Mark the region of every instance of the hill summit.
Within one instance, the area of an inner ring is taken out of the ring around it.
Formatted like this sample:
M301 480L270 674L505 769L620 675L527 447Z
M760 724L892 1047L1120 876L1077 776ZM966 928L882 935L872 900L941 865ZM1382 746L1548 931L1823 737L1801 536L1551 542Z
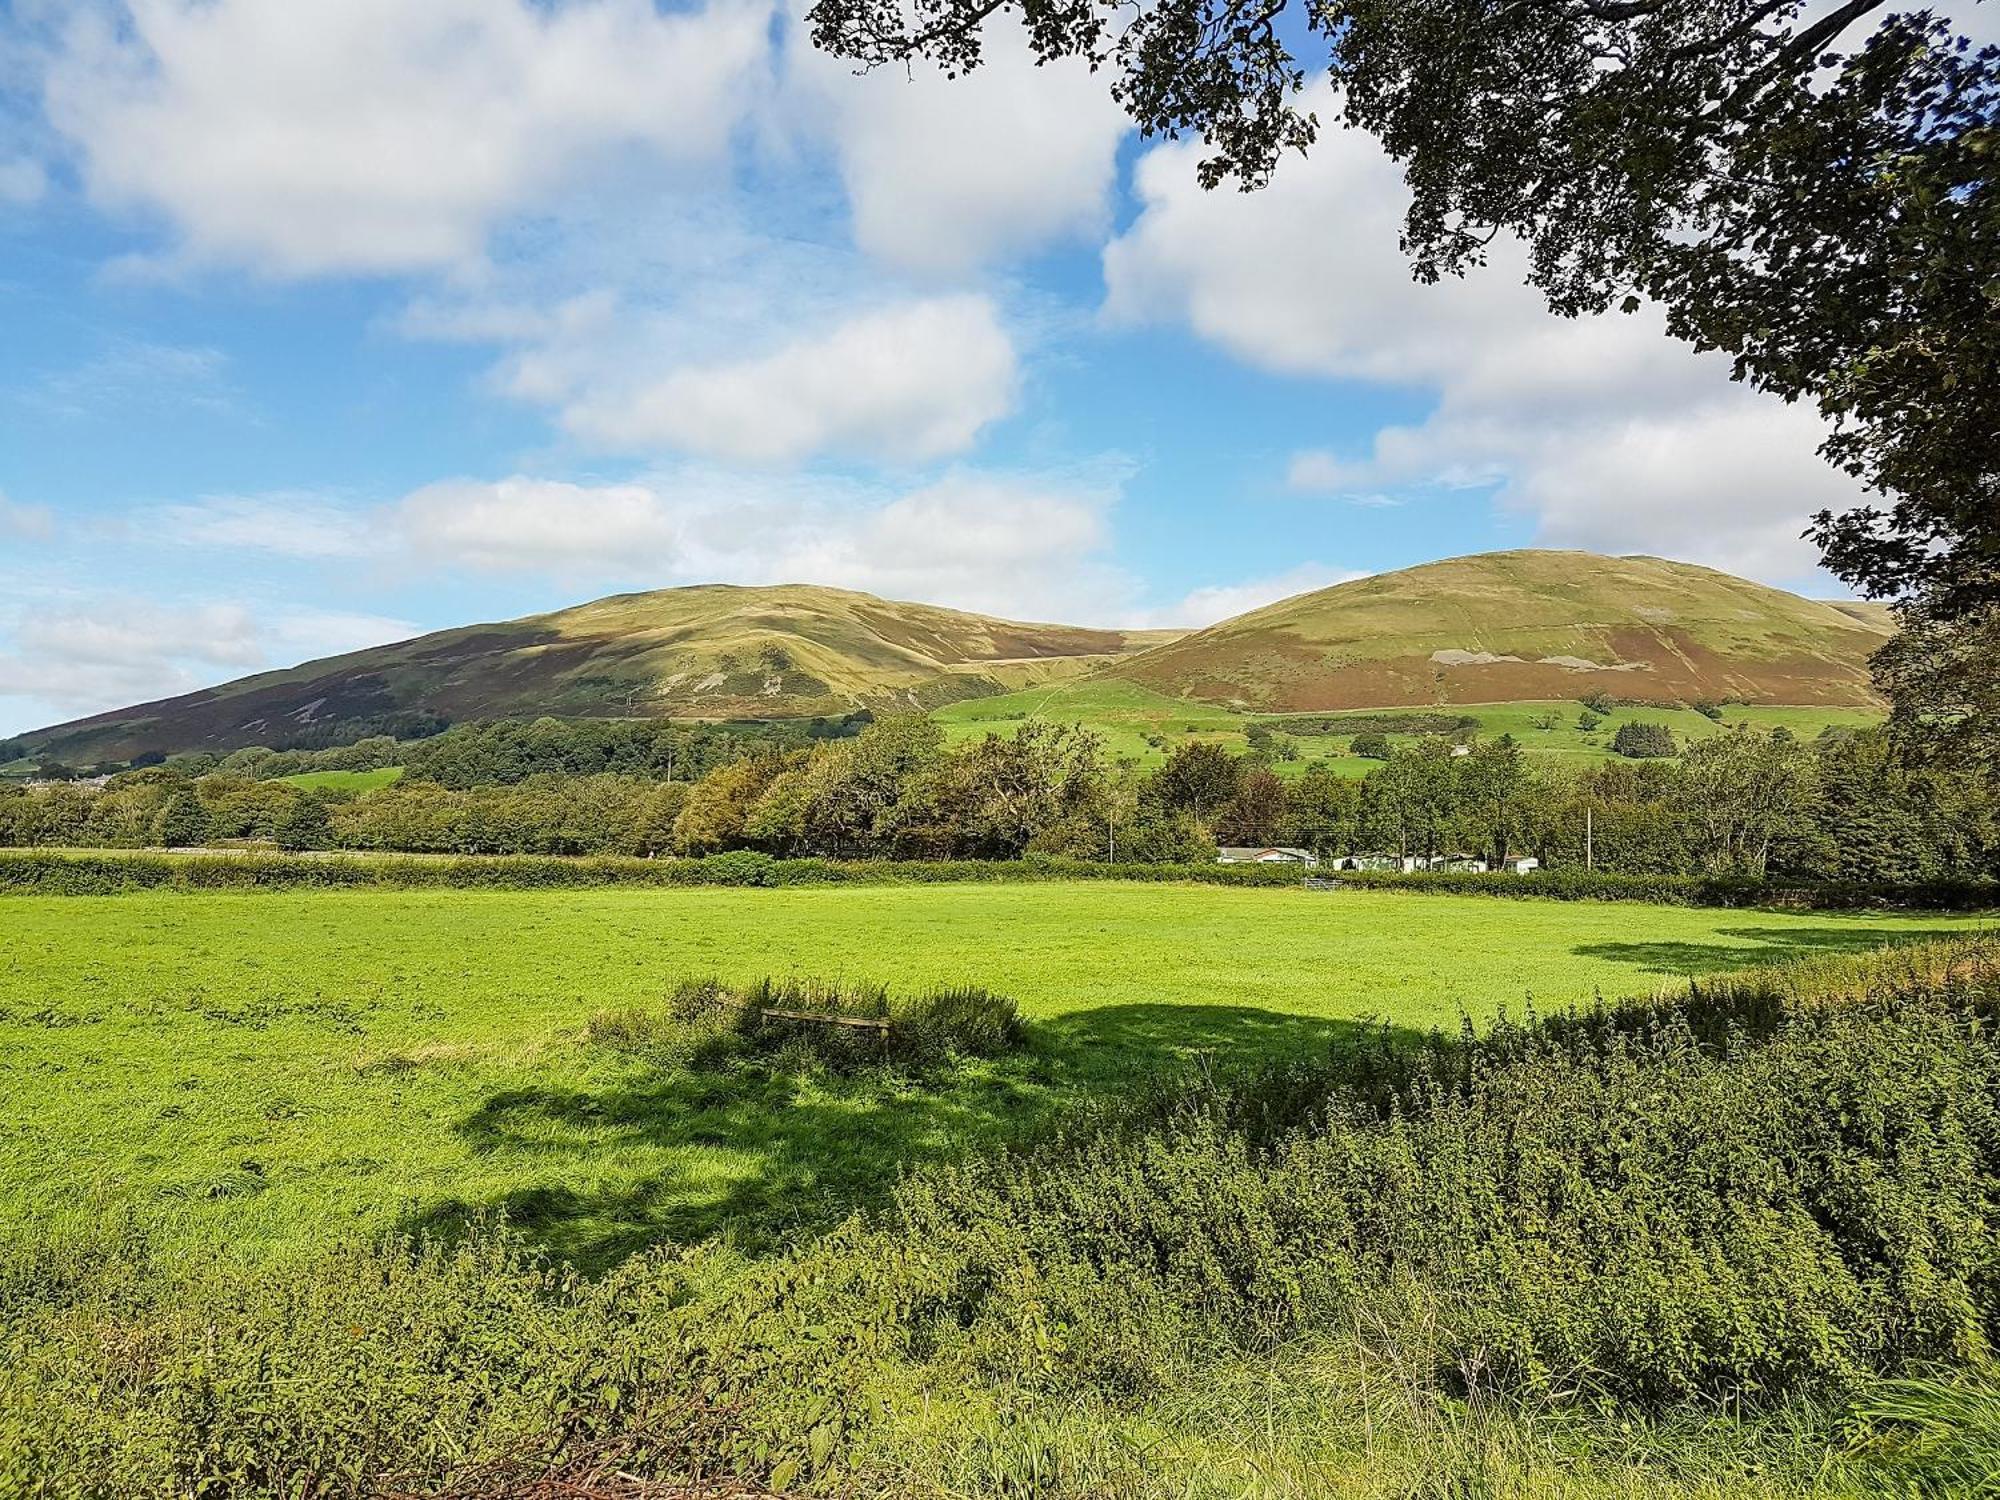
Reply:
M422 714L455 721L509 717L675 717L717 720L757 720L841 715L860 709L921 709L1086 673L1172 635L1019 622L826 587L705 585L612 596L564 610L503 622L457 628L256 675L186 695L84 718L21 736L33 751L77 762L125 759L143 751L227 750L249 744L284 744L346 725L391 724L400 716Z
M1646 556L1610 557L1576 551L1520 550L1460 557L1378 575L1289 598L1185 636L1106 670L1167 695L1269 712L1573 698L1601 691L1613 697L1666 703L1716 701L1798 705L1867 705L1876 702L1865 663L1892 628L1881 615L1815 601L1703 567Z
M518 620L456 628L50 727L21 737L33 752L79 763L256 744L331 743L415 716L453 720L542 716L762 720L932 707L1084 676L1129 681L1166 696L1267 713L1609 696L1646 702L1874 705L1866 659L1891 630L1877 610L1817 602L1709 569L1653 558L1526 550L1449 559L1299 595L1191 634L1024 623L820 586L699 586L621 595Z

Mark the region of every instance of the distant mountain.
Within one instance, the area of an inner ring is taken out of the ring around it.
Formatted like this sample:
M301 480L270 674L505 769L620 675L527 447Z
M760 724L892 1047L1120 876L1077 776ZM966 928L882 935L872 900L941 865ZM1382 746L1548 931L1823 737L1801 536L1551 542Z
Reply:
M76 763L126 759L143 751L225 750L249 744L293 742L316 731L422 713L444 718L662 716L710 719L766 719L840 715L859 709L917 709L1090 672L1131 651L1172 639L1173 632L1133 632L1014 622L932 606L887 601L867 594L813 586L740 587L712 585L615 596L553 613L450 630L241 679L218 687L56 725L21 737L34 751Z
M1300 595L1194 633L1103 630L1016 622L830 588L702 586L623 595L521 620L448 630L47 728L22 737L33 752L79 764L163 752L293 743L422 714L450 720L532 716L778 719L917 708L1087 676L1128 681L1170 697L1267 712L1505 702L1592 694L1665 703L1732 700L1789 705L1874 705L1866 661L1892 628L1880 606L1816 602L1708 569L1654 558L1527 550L1451 559Z
M1171 696L1270 712L1571 698L1601 691L1618 698L1675 703L1707 700L1800 705L1869 705L1876 702L1865 662L1893 628L1879 607L1820 603L1710 569L1649 557L1608 557L1584 552L1527 550L1457 557L1291 597L1107 667L1107 673Z

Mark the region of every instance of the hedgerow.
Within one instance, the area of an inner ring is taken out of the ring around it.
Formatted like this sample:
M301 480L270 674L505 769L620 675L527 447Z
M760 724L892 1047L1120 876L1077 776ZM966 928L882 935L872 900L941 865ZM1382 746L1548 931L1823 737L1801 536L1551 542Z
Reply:
M1297 889L1309 873L1344 890L1386 889L1521 899L1637 901L1682 906L1856 909L1981 910L2000 906L2000 883L1978 880L1894 884L1789 882L1715 876L1625 875L1564 871L1520 875L1455 872L1348 872L1324 876L1295 865L1123 864L1032 856L1018 860L877 860L781 859L753 851L733 851L696 858L650 859L607 857L323 855L252 851L185 855L143 851L0 850L0 894L95 895L150 889L364 888L387 889L555 889L612 886L689 887L775 887L1112 880Z

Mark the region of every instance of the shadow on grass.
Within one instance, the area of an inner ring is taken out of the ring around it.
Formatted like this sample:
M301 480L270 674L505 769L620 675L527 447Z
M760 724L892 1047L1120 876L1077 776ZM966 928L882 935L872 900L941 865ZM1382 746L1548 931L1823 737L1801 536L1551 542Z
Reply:
M1031 1143L1092 1105L1128 1103L1203 1057L1223 1072L1322 1056L1335 1045L1382 1032L1364 1023L1306 1018L1249 1007L1151 1004L1107 1007L1035 1022L1024 1050L1000 1059L964 1062L922 1077L788 1072L752 1063L710 1072L676 1068L647 1073L638 1063L621 1082L599 1088L514 1088L491 1094L453 1127L478 1154L510 1160L530 1182L487 1201L445 1200L404 1217L404 1230L449 1237L475 1218L501 1213L532 1242L587 1271L600 1271L650 1244L697 1241L723 1233L750 1252L828 1227L853 1209L882 1203L907 1166L967 1151Z
M1650 973L1680 977L1695 977L1776 964L1809 957L1847 955L1884 947L1964 936L1964 927L1924 929L1870 927L1858 924L1803 927L1739 927L1718 929L1717 938L1736 940L1728 943L1672 942L1591 943L1572 948L1574 954L1628 964Z

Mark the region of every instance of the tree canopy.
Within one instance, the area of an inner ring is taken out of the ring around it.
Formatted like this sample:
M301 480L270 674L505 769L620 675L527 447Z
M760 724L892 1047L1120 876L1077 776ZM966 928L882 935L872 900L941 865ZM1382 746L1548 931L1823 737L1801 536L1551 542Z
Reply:
M867 66L930 59L954 77L980 65L988 22L1017 12L1038 60L1079 57L1109 74L1111 90L1146 135L1200 134L1208 148L1199 170L1205 185L1264 186L1287 153L1309 150L1321 126L1302 99L1317 57L1324 57L1344 124L1372 132L1402 166L1413 196L1402 238L1417 277L1428 280L1478 267L1497 235L1526 244L1532 284L1564 315L1660 303L1677 338L1733 355L1736 376L1787 401L1812 399L1833 425L1823 454L1875 492L1869 503L1815 518L1812 529L1831 569L1875 596L1925 595L1938 615L1955 619L2000 599L2000 49L1975 50L1928 11L1887 15L1884 0L1084 0L819 0L809 13L816 44Z

